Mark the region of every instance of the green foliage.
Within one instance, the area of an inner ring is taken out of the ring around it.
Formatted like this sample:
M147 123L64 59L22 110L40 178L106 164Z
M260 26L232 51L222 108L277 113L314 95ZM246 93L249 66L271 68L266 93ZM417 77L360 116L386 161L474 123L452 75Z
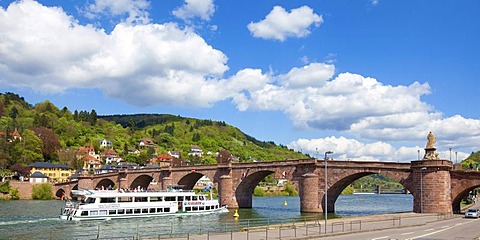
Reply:
M354 192L354 188L350 185L348 186L343 190L341 194L353 194Z
M284 192L288 195L286 196L298 196L298 193L295 188L290 182L286 182L285 186L285 190L281 191Z
M52 188L50 184L48 183L41 183L43 184L35 185L33 186L32 191L32 199L37 200L49 200L53 199Z
M6 182L0 185L0 193L7 194L10 192L10 186L9 181L6 181Z
M18 188L13 188L15 189L11 189L9 193L10 193L11 200L19 200L20 198L20 196Z
M66 107L60 109L47 100L32 106L21 97L12 93L0 94L0 131L6 132L5 137L0 137L0 168L8 168L12 165L17 163L25 165L40 161L52 161L65 164L77 168L82 165L75 157L73 153L80 147L93 143L96 151L100 151L98 141L105 138L113 143L113 149L125 160L144 165L151 154L159 154L174 150L179 151L182 158L187 159L191 145L197 145L204 150L204 157L188 159L193 164L215 164L215 153L226 149L241 162L250 162L254 160L268 161L307 158L308 156L269 141L263 142L243 133L237 128L218 121L187 118L166 114L149 114L98 116L95 110L74 110L72 114ZM157 146L149 150L141 149L142 154L137 157L131 157L127 155L127 148L138 148L139 140L145 137L151 138ZM9 135L14 129L18 129L23 139L9 142Z
M480 151L476 151L478 152L472 152L470 156L465 159L461 162L462 168L466 170L469 169L470 169L470 163L473 168L477 168L475 167L480 164Z
M254 191L253 195L257 197L262 197L267 196L267 192L265 191L260 187L256 186L254 190Z
M375 191L378 185L380 185L381 189L401 189L404 187L399 183L394 181L382 175L378 174L375 174L367 176L361 178L357 180L352 184L354 189L366 189L371 191Z

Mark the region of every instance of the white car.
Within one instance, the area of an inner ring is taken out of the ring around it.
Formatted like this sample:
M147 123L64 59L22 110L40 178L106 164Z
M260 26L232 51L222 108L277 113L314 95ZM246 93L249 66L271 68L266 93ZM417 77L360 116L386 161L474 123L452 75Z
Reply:
M465 218L479 218L479 209L473 208L468 209L465 213Z

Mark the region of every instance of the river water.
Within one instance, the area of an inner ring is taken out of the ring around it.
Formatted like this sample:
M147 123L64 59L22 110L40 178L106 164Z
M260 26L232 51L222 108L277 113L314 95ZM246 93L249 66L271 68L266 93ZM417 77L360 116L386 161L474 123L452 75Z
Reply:
M233 216L233 209L230 213L193 216L148 218L104 221L91 221L81 222L63 221L57 218L64 203L58 200L44 201L25 200L15 201L0 201L0 239L129 239L149 237L157 237L166 238L177 234L196 233L205 233L209 231L236 231L242 227L283 223L301 221L312 218L323 219L323 214L300 214L299 197L253 197L253 209L238 209L240 217L236 220ZM404 212L411 212L413 207L413 196L404 194L367 194L363 195L341 195L337 200L335 206L336 214L329 214L329 218L334 218Z

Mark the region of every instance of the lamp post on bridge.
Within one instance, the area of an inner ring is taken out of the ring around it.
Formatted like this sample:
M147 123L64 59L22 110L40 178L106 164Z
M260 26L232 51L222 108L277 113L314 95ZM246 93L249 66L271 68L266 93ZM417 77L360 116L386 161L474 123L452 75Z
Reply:
M420 170L421 177L420 182L420 191L421 189L420 196L420 202L421 200L420 207L420 213L423 213L423 171L426 170L426 167L422 167Z
M325 175L324 173L325 181L325 197L324 195L325 203L324 211L325 213L325 234L327 234L327 223L328 207L328 203L327 199L328 193L327 195L328 188L327 183L327 155L329 154L333 154L333 151L329 151L325 152L324 160L325 162Z

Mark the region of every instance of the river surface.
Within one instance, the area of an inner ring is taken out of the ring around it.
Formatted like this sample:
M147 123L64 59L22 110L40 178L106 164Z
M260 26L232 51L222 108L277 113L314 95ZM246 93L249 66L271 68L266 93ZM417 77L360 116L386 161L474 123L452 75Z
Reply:
M219 231L237 231L241 228L251 226L294 222L312 218L323 219L323 213L315 214L300 214L299 197L253 197L253 209L238 209L240 217L236 220L233 216L234 209L227 213L196 216L166 217L101 221L89 221L81 222L63 221L57 218L64 204L61 200L39 201L30 200L8 201L0 201L0 239L132 239L150 237L166 238L170 236L179 236L189 233L194 234ZM411 212L413 207L413 195L397 194L363 194L361 195L340 195L335 204L336 214L329 214L328 218L339 218L351 216L359 216L390 213Z

